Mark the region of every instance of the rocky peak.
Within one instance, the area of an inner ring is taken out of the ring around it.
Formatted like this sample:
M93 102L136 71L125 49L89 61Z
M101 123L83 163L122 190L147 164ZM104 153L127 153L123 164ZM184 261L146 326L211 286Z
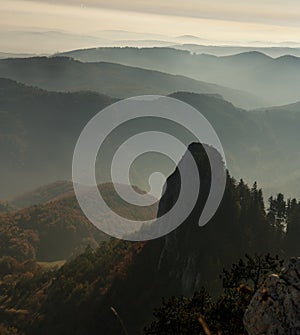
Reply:
M296 258L292 258L281 271L279 275L270 275L259 290L255 294L244 316L244 324L249 334L250 335L300 335L300 257Z

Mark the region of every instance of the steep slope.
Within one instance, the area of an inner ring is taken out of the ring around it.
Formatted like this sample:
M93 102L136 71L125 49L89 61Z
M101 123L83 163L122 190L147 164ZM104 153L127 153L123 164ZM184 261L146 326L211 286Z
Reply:
M82 63L66 57L55 57L51 58L41 57L18 59L8 59L0 60L0 77L16 80L26 84L35 86L52 91L73 91L88 90L97 92L120 98L146 94L157 94L166 95L176 91L187 91L199 93L217 93L238 106L246 108L254 108L262 105L260 101L253 96L239 90L235 90L224 87L195 80L181 76L176 76L156 71L103 62L99 63ZM138 66L133 63L132 66Z
M300 58L293 56L284 56L274 59L256 51L251 51L231 56L218 57L210 55L204 55L192 54L188 51L181 50L177 50L170 48L99 48L95 49L77 50L62 54L84 61L113 61L122 64L134 66L139 66L149 69L154 69L174 74L184 75L199 80L210 82L232 88L239 89L249 92L263 99L265 105L286 104L292 102L300 101L300 96L298 88L300 83Z

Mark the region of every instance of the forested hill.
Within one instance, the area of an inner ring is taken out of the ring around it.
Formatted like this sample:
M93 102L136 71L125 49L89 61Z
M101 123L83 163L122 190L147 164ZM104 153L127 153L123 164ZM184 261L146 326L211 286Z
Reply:
M110 97L90 92L61 93L55 92L48 92L37 88L31 87L6 79L0 79L0 128L1 134L0 151L2 159L2 173L0 177L1 185L0 199L4 201L31 189L59 180L71 180L71 162L75 144L84 126L97 112L116 101ZM298 184L293 181L300 178L299 172L294 168L300 164L297 144L299 140L300 114L300 105L298 104L249 112L238 108L216 95L198 94L183 92L178 92L170 96L188 103L200 111L210 121L220 138L224 147L229 169L236 178L244 178L249 182L256 180L261 184L267 194L283 191L290 196L300 197L300 190ZM133 124L134 131L162 128L162 123L156 124L148 120ZM140 188L145 188L141 181L144 176L137 176L136 183ZM122 136L128 136L128 130L125 126L122 130ZM118 144L118 137L113 141Z
M56 261L69 259L79 254L89 245L95 249L102 242L108 239L108 236L98 229L85 217L80 208L73 190L72 183L60 181L37 189L22 196L18 197L10 203L6 203L0 204L0 238L1 242L0 249L0 255L5 257L8 256L14 258L17 262L36 261ZM112 184L103 184L98 186L103 198L110 207L116 210L122 216L134 219L144 220L156 217L157 209L157 204L141 210L133 211L131 207L126 205L117 194ZM104 207L102 210L101 223L108 223L115 219ZM129 186L123 185L119 185L125 193L129 190Z
M1 78L0 83L0 153L2 158L1 171L1 184L0 199L5 200L25 192L36 187L60 180L70 180L71 162L75 144L84 126L96 113L116 100L104 95L90 92L63 93L49 92L33 87L26 86L11 80Z
M41 276L38 272L32 272L29 279L28 274L19 277L15 291L10 291L11 299L1 298L1 321L9 320L11 326L24 330L26 334L87 334L120 334L122 330L120 323L112 311L112 306L117 310L130 334L141 334L144 325L149 324L153 308L160 304L161 297L167 297L171 295L190 294L204 285L216 294L220 291L221 283L219 277L223 267L227 267L246 253L277 253L283 258L300 253L297 237L300 231L300 205L296 200L286 201L282 195L270 200L270 209L265 211L262 192L255 183L250 189L243 181L237 182L228 175L226 190L221 205L213 219L203 228L198 228L198 220L209 189L210 173L207 169L208 163L206 154L200 145L195 144L189 147L199 166L203 184L203 188L196 207L184 224L166 237L144 243L136 243L113 240L103 244L95 253L90 249L56 271L48 272ZM161 201L160 211L171 201L178 186L178 170L168 180L166 193ZM12 278L8 277L1 283L1 292L9 292ZM26 319L22 318L21 310L27 315Z
M73 183L70 181L58 181L53 183L41 186L29 192L21 194L12 199L8 204L14 207L14 208L21 209L45 203L56 200L56 198L60 197L64 197L69 195L73 195Z

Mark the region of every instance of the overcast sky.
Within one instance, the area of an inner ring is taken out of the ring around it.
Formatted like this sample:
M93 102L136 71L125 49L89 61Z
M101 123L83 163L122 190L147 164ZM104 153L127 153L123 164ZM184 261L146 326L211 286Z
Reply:
M212 41L222 41L247 43L252 41L281 42L300 42L300 0L252 0L248 2L241 0L153 0L149 1L143 0L90 0L86 1L74 0L42 0L38 1L16 0L0 0L0 17L1 39L6 31L19 30L23 31L52 30L60 30L73 33L94 36L100 31L107 30L122 30L174 36L190 34ZM2 50L5 44L0 42L0 47Z

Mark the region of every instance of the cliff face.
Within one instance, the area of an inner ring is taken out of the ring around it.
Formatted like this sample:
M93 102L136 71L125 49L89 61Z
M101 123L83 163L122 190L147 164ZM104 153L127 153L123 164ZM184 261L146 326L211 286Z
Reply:
M158 265L158 271L162 272L169 268L168 278L172 279L173 283L177 283L176 288L182 294L190 294L199 288L199 284L201 275L199 272L199 266L202 262L201 258L205 252L202 241L203 234L208 229L205 227L201 229L198 225L198 221L208 196L210 188L210 182L211 178L210 171L210 167L206 153L201 145L194 143L189 148L197 163L199 171L199 176L201 180L201 186L198 199L194 209L184 223L173 232L164 237ZM177 168L173 175L167 180L166 191L159 204L158 216L160 216L169 210L173 206L177 199L180 189L180 176L179 171Z
M263 286L255 294L244 316L244 324L249 334L250 335L300 335L300 257L296 258L291 258L279 275L272 275L267 278Z
M236 249L238 243L231 232L236 229L235 223L236 203L232 194L232 179L228 178L225 194L219 209L211 221L205 227L199 227L198 222L210 190L210 168L207 156L202 146L196 143L191 145L189 149L199 168L199 173L201 181L200 192L195 208L183 224L166 236L146 242L141 251L135 258L126 278L121 284L115 285L108 295L109 306L115 306L126 321L127 328L130 334L139 334L144 325L150 322L153 309L161 304L162 297L167 298L174 295L190 295L203 286L218 294L216 290L220 288L220 283L218 279L223 267L231 264L238 256L242 256L244 252L237 256ZM172 175L168 178L165 192L159 203L158 216L162 215L168 211L177 200L180 189L180 182L179 169L176 169ZM130 303L135 300L135 304Z

